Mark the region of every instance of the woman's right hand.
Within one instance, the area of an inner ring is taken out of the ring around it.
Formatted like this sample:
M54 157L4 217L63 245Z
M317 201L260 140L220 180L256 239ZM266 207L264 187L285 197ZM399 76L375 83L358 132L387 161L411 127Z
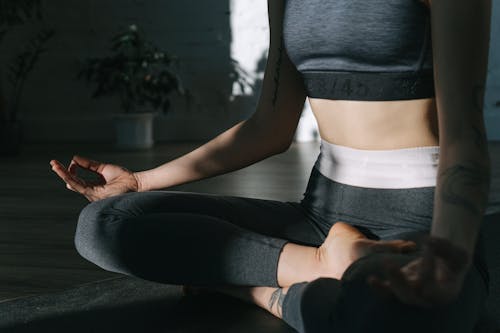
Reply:
M82 157L75 155L67 169L63 164L56 160L51 160L50 163L54 172L66 183L66 187L71 190L81 194L86 197L89 201L95 201L128 192L139 191L139 183L138 179L134 173L123 167L116 165L104 163ZM87 181L77 176L77 166L97 174L98 179L94 181Z

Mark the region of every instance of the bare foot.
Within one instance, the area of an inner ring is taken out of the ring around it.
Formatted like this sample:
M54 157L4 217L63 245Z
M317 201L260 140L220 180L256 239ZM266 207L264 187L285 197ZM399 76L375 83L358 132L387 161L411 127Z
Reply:
M336 222L331 228L327 237L324 242L318 249L318 257L323 267L322 276L340 279L347 268L356 260L369 254L377 252L402 253L409 252L415 250L416 245L413 241L399 240L384 241L370 240L355 227L343 222Z

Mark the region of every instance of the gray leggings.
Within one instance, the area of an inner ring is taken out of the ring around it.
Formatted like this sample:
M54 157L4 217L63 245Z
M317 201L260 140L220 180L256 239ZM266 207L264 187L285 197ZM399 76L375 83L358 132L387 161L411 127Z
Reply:
M90 203L81 212L76 232L75 244L78 251L84 258L107 270L135 276L153 281L175 284L188 284L212 286L228 284L254 286L277 286L277 261L284 245L288 240L296 243L315 246L321 245L323 239L296 203L291 203L251 198L199 193L171 191L151 191L140 193L128 193Z
M174 191L156 191L137 193L127 193L88 204L80 213L75 240L76 248L83 257L104 269L162 283L208 286L232 285L251 286L277 286L277 264L280 253L287 242L318 247L324 240L331 226L337 221L343 221L355 226L371 239L415 238L428 232L432 218L434 188L386 189L372 189L351 186L334 182L313 168L304 197L300 202L288 202L211 194ZM341 280L323 278L307 283L297 283L289 289L283 305L283 319L300 332L370 332L402 330L414 332L430 331L434 317L428 312L378 298L366 285L362 277L370 273L378 273L377 256L371 256L355 262ZM436 332L466 332L474 323L487 294L488 276L480 240L475 262L470 272L460 300L446 310L438 319L446 324L436 325ZM458 323L457 330L442 330L452 324ZM422 322L427 322L425 330L415 329ZM402 264L412 258L407 255L400 258Z

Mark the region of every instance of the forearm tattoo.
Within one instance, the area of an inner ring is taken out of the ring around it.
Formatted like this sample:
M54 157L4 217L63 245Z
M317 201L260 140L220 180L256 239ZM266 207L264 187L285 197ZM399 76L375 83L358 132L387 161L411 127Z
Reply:
M286 293L283 293L283 289L281 288L277 288L272 294L269 301L268 305L271 312L273 308L276 304L276 311L280 318L281 316L282 318L282 308Z
M485 88L484 84L475 84L473 88L473 94L472 98L474 102L474 110L479 113L482 113L483 111L484 100Z
M471 127L471 130L473 134L474 143L478 150L483 153L487 153L488 149L487 136L484 129L480 129L478 125L473 124ZM472 96L474 112L480 115L482 115L483 111L484 99L484 85L478 84L473 87L473 96ZM478 119L482 119L482 116L481 117Z
M276 105L277 100L278 96L278 91L280 80L281 67L283 59L284 45L284 41L283 34L281 34L280 39L280 45L278 49L279 52L278 57L276 64L276 66L274 78L275 88L274 90L272 104L274 108Z
M474 143L477 149L482 153L488 153L488 148L487 137L485 131L480 129L478 126L474 125L471 128L473 135Z
M488 197L490 181L490 171L489 167L485 166L478 162L472 161L470 163L464 164L457 164L447 169L440 174L440 182L442 182L441 193L440 197L444 202L462 207L462 208L475 215L482 215L482 208L486 203Z

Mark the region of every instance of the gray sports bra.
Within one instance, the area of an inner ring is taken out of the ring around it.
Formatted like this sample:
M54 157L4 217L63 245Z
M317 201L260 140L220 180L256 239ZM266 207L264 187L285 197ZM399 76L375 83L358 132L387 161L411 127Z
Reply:
M430 12L426 5L418 0L286 0L283 28L283 42L288 55L302 75L309 96L315 98L351 100L401 100L434 97L434 89L430 19Z

